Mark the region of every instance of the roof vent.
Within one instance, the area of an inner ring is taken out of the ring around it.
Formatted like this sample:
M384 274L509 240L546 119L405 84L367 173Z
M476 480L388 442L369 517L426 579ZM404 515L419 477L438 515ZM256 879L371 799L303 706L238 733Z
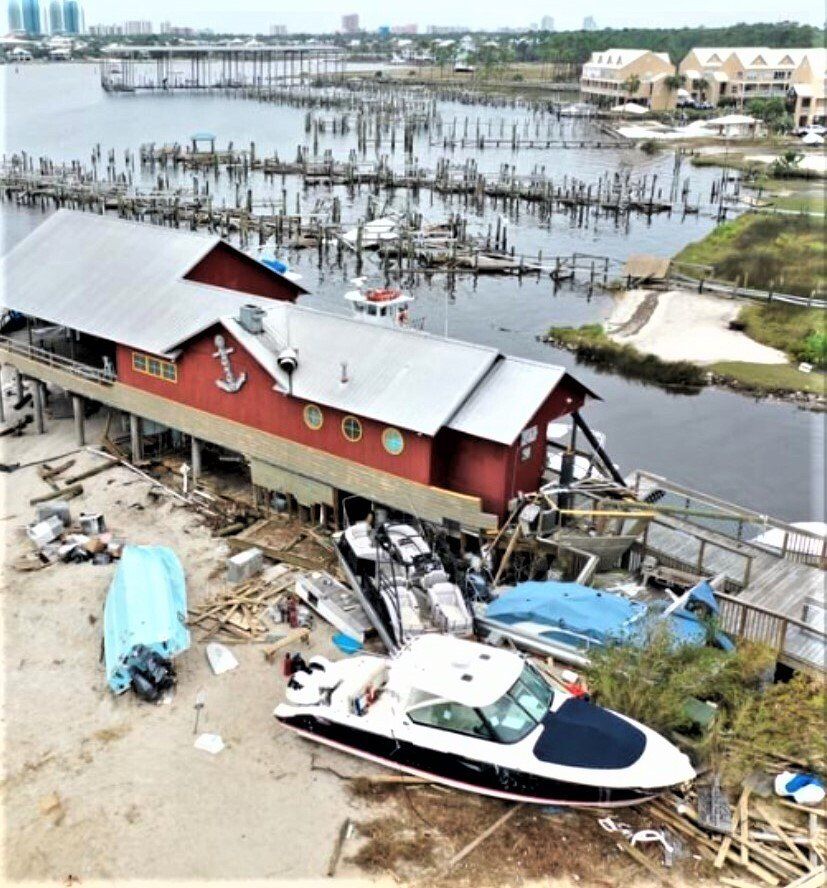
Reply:
M248 332L254 334L259 334L263 333L263 321L265 314L265 310L255 304L245 304L240 307L238 320L241 326Z

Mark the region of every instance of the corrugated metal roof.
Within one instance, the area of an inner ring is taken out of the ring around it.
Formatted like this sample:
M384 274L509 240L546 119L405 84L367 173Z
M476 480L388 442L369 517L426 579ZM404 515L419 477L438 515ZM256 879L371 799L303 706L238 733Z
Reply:
M268 307L273 301L182 279L184 275L220 242L220 238L86 213L60 209L0 260L1 303L6 307L90 334L161 355L249 301Z
M511 357L502 357L472 393L448 424L451 429L473 436L509 445L514 441L565 374L564 368Z
M284 303L270 305L264 323L265 335L253 335L243 329L231 318L222 319L227 328L274 377L282 389L287 390L288 378L274 364L273 357L280 349L288 346L298 353L298 365L292 377L292 394L298 398L431 436L447 423L499 357L498 351L490 347L443 338L416 331L387 328L342 316ZM346 365L347 382L342 382L342 363Z
M442 426L510 446L567 372L564 368L500 354L496 349L411 330L377 326L359 320L286 303L276 303L269 306L262 334L250 334L232 317L221 318L226 328L275 379L279 389L302 399L433 437ZM298 353L298 365L291 379L278 367L277 354L288 346ZM346 364L347 382L342 383L342 363ZM594 393L570 380L591 397Z

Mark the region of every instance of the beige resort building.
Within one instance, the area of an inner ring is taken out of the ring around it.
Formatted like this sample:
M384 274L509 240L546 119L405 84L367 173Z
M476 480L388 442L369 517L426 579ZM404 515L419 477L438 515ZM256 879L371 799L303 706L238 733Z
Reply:
M667 53L658 53L646 50L615 49L592 53L587 63L583 67L580 82L580 89L583 100L602 106L613 106L628 101L644 105L655 111L661 111L675 107L677 97L675 88L667 83L668 78L675 74L675 67L671 62ZM630 81L639 83L635 91L629 89Z
M693 49L679 65L678 73L686 78L684 87L696 101L708 101L715 105L728 102L742 109L750 99L778 97L785 100L796 126L805 126L815 123L825 123L825 66L827 62L827 52L824 48L806 49L772 49L764 47L729 48L698 48Z

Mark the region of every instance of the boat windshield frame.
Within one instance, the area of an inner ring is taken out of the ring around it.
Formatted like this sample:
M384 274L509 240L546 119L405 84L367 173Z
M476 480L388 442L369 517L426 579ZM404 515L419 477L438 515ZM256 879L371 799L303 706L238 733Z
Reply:
M466 706L446 697L427 697L408 704L403 717L420 727L457 734L503 745L510 745L521 741L536 729L551 709L555 692L543 675L530 662L526 660L518 678L501 697L484 707ZM447 724L438 724L423 718L418 713L439 706L455 707L475 714L486 734ZM494 720L498 717L492 710L504 701L517 710L524 723L513 735L507 736L502 726ZM526 695L533 698L536 705L533 713L525 705ZM537 693L538 685L541 689L542 697Z
M538 669L526 660L523 668L515 682L502 697L485 707L479 707L478 711L487 726L493 741L502 744L510 745L521 741L535 730L551 709L554 699L555 691ZM513 735L508 736L502 726L494 721L497 717L493 709L505 701L525 717L525 723L521 728L515 729ZM526 697L532 698L537 705L535 713L526 706ZM545 694L542 698L537 692L538 685L542 687Z

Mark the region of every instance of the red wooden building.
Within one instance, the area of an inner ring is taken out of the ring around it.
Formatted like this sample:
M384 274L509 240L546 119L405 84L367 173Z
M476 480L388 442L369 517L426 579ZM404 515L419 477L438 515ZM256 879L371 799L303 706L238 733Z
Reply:
M435 521L447 519L471 529L494 526L518 492L536 490L544 470L547 422L578 410L591 393L562 368L503 355L495 349L409 330L379 326L293 304L302 288L218 239L61 210L3 258L7 307L59 328L81 369L68 367L58 379L37 364L37 354L4 357L27 374L142 417L241 453L249 460L254 484L291 494L306 505L336 505L350 493ZM104 359L113 370L109 378L100 374Z

